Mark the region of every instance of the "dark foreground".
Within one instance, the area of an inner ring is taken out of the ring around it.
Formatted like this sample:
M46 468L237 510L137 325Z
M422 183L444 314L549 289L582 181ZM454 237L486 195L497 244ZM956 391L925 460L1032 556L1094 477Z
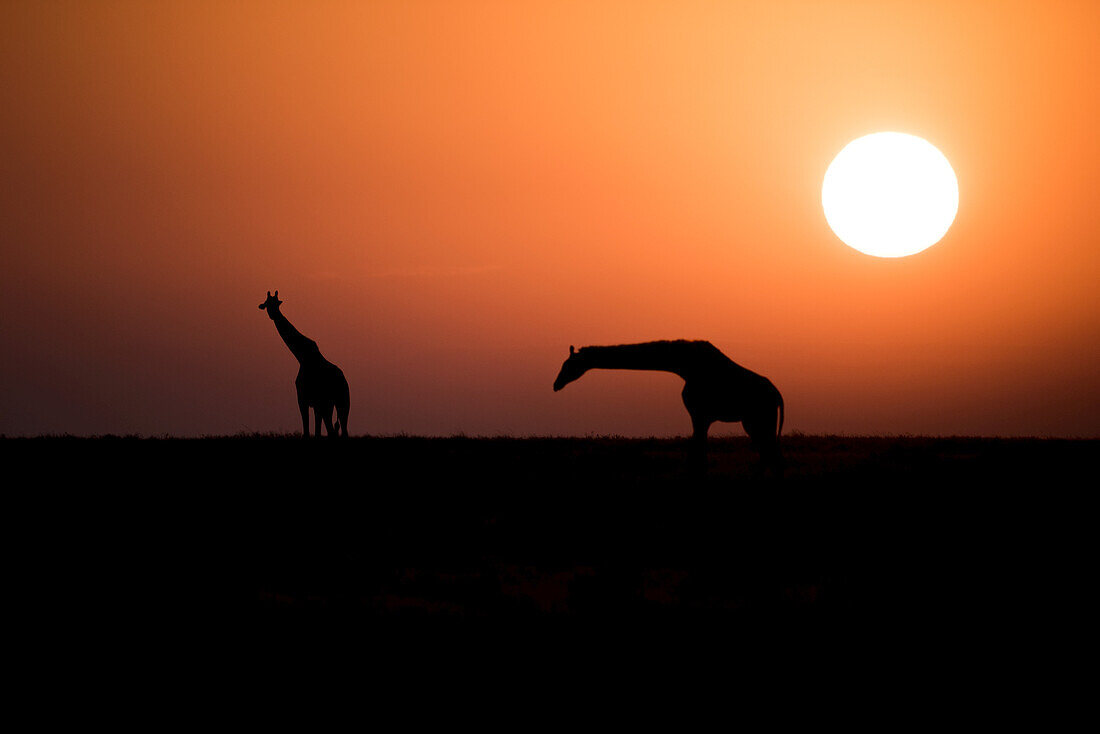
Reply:
M41 438L0 440L7 476L25 478L7 494L36 508L9 516L35 537L20 564L43 603L42 615L80 626L100 614L107 625L154 635L201 627L208 634L285 640L291 635L353 634L369 642L422 620L447 625L562 620L651 626L720 620L726 630L749 630L760 624L868 627L906 638L950 636L957 640L1004 635L1015 644L1041 631L1056 636L1079 611L1083 592L1092 582L1089 518L1100 441L819 437L793 436L783 442L788 469L782 481L757 474L754 453L742 438L714 441L708 477L688 475L681 440L357 438L333 441L275 437L175 440Z

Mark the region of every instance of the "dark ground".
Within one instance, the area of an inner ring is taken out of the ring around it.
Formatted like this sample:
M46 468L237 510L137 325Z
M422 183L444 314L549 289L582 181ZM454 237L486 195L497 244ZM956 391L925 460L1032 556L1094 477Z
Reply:
M211 439L49 438L0 440L0 458L13 481L6 492L15 550L14 567L26 583L19 599L39 622L81 633L148 636L196 634L229 643L283 644L290 639L356 639L372 645L421 628L424 620L437 629L557 624L687 630L716 621L727 633L749 635L759 627L885 635L883 639L1021 645L1063 644L1094 582L1092 523L1099 441L785 436L787 470L782 482L757 473L754 454L744 438L713 441L707 478L687 474L682 440L579 439L355 438L337 441L251 436Z

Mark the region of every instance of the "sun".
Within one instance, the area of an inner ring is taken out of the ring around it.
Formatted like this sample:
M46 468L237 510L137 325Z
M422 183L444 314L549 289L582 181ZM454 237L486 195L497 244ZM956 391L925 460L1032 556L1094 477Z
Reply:
M833 232L846 244L859 251L876 257L895 258L916 254L938 242L946 233L955 219L959 199L958 182L950 163L938 149L920 137L897 132L880 132L858 138L843 148L826 170L822 190L822 203L826 219Z

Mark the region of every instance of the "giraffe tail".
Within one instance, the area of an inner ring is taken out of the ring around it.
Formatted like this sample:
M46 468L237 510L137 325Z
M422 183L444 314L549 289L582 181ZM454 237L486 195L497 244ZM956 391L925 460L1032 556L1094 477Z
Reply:
M778 425L776 433L776 443L778 444L782 431L784 420L784 414L785 410L782 396L777 390L778 410Z

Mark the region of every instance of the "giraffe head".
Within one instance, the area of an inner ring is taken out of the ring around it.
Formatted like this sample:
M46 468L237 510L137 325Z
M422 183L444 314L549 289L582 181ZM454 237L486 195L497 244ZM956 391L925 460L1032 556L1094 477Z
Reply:
M581 377L589 368L581 352L577 352L573 346L570 346L570 356L563 364L553 386L555 392L560 390L569 383Z
M259 305L259 309L268 311L269 316L274 319L279 312L279 306L284 302L278 299L278 292L276 289L274 297L269 290L265 302Z

